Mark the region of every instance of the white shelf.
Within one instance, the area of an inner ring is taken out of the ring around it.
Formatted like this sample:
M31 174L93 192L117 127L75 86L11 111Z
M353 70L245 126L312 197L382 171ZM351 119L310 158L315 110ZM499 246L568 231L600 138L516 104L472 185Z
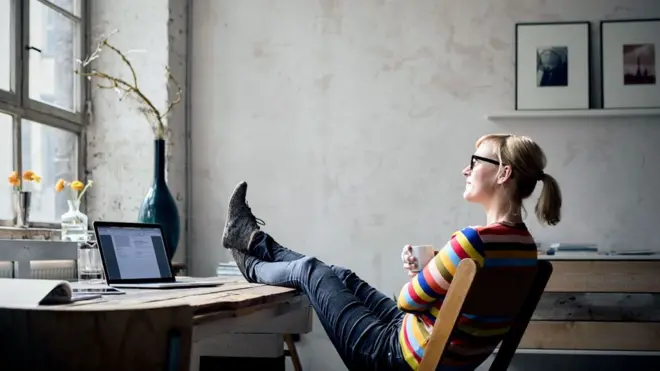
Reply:
M643 118L660 117L660 109L586 109L582 110L533 110L509 111L490 114L485 117L491 121L514 120L537 119L589 119L600 118L604 119L611 118Z

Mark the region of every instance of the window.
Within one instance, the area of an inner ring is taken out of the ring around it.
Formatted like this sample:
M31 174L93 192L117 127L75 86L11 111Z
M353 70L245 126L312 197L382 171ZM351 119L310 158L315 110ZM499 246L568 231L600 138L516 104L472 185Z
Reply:
M0 173L8 175L13 169L13 119L11 115L0 113ZM13 216L11 209L11 194L7 188L4 192L0 192L0 220L10 220Z
M72 132L26 120L23 120L21 125L22 159L22 168L33 170L45 180L51 179L41 184L33 184L31 187L33 191L31 214L31 219L37 221L52 221L59 220L61 215L69 209L65 197L59 197L54 189L55 181L60 178L70 180L78 177L78 136Z
M0 90L10 91L14 90L11 82L12 50L12 36L11 13L11 5L12 1L0 1Z
M42 183L26 186L33 194L30 220L37 225L57 225L61 215L67 211L66 198L53 190L58 178L75 179L82 175L80 150L85 118L83 107L86 100L86 88L84 80L74 72L77 67L76 62L86 54L85 46L84 0L0 0L0 173L7 177L12 170L20 171L33 170L42 177ZM13 216L10 186L5 183L6 187L0 188L0 223L9 224Z
M29 52L29 98L67 110L74 112L79 110L77 84L77 77L74 73L76 67L74 63L76 59L81 59L80 50L76 47L78 36L76 31L78 22L67 17L38 1L31 1L29 17L30 28L29 43L33 47Z

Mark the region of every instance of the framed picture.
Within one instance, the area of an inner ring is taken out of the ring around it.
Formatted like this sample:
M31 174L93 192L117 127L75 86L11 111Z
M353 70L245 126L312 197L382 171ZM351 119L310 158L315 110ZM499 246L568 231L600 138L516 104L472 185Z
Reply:
M660 108L660 88L657 75L660 64L660 19L643 19L641 20L607 20L600 23L601 38L602 104L603 108Z
M590 22L535 23L516 23L516 110L549 110L590 109Z

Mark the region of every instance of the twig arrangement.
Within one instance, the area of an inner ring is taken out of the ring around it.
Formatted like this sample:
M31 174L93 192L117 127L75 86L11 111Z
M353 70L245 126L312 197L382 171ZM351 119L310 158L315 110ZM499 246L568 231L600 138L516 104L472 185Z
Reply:
M97 86L102 89L110 89L115 91L119 96L119 100L122 101L127 98L132 100L138 104L138 111L143 114L152 128L156 139L165 139L167 128L167 117L173 107L181 101L182 89L167 66L165 69L168 85L172 83L177 90L174 100L170 101L164 111L159 110L154 103L143 93L138 84L138 79L137 74L132 64L127 55L109 42L110 36L118 31L113 31L107 35L101 36L96 48L84 61L78 60L78 62L84 69L91 65L94 60L100 58L101 54L104 49L108 49L118 56L124 64L128 67L131 76L130 81L99 71L94 68L87 72L76 70L75 72L85 77L90 81L94 78L105 80L105 83L98 83Z

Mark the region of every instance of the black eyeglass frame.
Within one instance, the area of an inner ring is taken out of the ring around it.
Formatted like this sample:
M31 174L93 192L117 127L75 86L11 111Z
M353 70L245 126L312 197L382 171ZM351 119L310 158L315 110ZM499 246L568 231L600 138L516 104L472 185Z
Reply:
M477 160L489 163L500 166L501 164L499 161L484 157L475 155L472 155L471 157L470 166L470 170L473 170L476 159Z

